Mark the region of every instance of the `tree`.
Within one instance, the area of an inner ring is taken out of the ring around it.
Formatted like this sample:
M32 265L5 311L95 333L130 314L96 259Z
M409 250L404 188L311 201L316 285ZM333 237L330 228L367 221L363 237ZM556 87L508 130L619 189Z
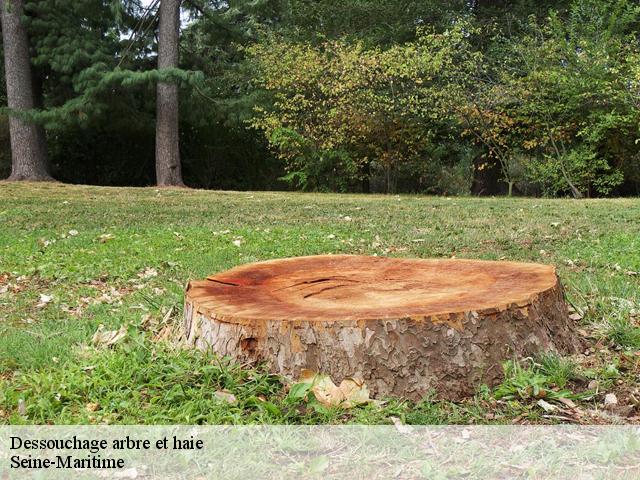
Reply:
M576 198L597 194L606 195L623 181L624 158L633 157L640 116L636 95L633 91L633 67L638 58L636 27L640 18L640 9L635 3L622 0L582 0L572 5L567 20L553 11L543 25L533 20L527 33L512 46L510 58L514 59L507 69L512 72L504 81L516 102L510 108L523 127L522 146L532 158L528 163L528 175L552 195L568 192Z
M158 79L157 88L156 109L156 181L159 186L183 186L179 145L179 111L178 86L174 79ZM158 55L158 69L161 74L163 69L178 69L179 52L180 0L161 0L159 10Z
M502 29L492 40L492 46L483 55L482 69L477 74L478 80L472 89L466 90L460 109L469 133L488 149L487 166L494 162L500 166L502 179L508 184L510 193L515 183L531 181L545 193L552 195L570 194L576 198L593 195L608 195L633 169L639 118L636 84L633 79L633 67L639 59L636 38L640 7L627 0L578 0L563 14L552 10L544 21L531 16L526 24L520 25L516 34Z
M10 180L46 181L53 180L49 172L49 167L44 129L28 118L27 113L33 110L38 104L35 93L30 61L29 44L27 32L22 20L24 13L24 0L0 0L7 94L7 101L10 112L10 139L12 154L12 164Z
M399 170L408 170L418 175L428 171L437 136L446 137L447 124L453 121L449 107L449 96L464 85L463 74L474 56L467 46L465 27L461 24L441 34L422 28L416 41L384 49L364 47L362 43L353 44L343 41L330 41L320 45L274 40L253 46L250 51L258 67L257 81L275 97L272 108L261 110L251 124L264 132L271 147L286 164L290 173L284 178L305 188L344 190L350 189L360 180L367 180L376 172L382 175L385 192L395 192Z
M469 0L351 0L347 1L323 0L284 0L281 5L280 24L276 28L288 38L300 41L310 41L314 43L321 43L327 40L340 39L363 43L365 47L386 47L405 43L415 39L417 27L429 26L439 31L450 27L453 21L467 11Z

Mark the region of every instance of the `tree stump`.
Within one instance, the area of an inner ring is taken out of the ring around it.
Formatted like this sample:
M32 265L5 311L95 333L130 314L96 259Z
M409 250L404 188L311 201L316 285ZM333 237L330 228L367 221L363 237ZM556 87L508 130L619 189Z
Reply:
M376 397L397 396L417 400L434 391L440 398L457 399L473 394L481 384L495 385L502 377L502 361L549 351L572 353L580 349L580 341L574 333L563 296L563 291L553 266L525 263L443 259L408 259L339 255L325 255L274 260L241 266L188 284L185 300L184 336L188 344L246 363L265 362L272 372L294 379L305 369L328 374L337 382L346 377L361 378Z

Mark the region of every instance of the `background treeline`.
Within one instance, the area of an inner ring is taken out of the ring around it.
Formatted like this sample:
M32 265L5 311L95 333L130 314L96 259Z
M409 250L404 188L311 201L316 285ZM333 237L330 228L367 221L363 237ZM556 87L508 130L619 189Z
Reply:
M159 77L156 60L159 1L146 2L109 0L45 0L24 2L23 20L28 32L36 107L27 118L44 127L52 177L65 182L113 185L147 185L155 183L156 82L162 79L179 84L180 154L185 184L196 187L231 189L302 189L324 191L503 194L595 196L640 194L640 6L636 0L509 1L493 0L232 0L228 1L182 0L179 68ZM11 159L6 107L0 117L0 179L10 175ZM0 92L6 105L5 84Z

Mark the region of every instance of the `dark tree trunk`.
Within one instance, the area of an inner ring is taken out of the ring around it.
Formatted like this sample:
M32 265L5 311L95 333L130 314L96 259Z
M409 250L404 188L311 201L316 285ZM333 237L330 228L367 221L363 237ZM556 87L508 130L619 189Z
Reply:
M486 158L486 155L478 155L473 162L473 177L471 191L472 195L485 196L489 196L502 194L506 193L501 177L500 168L496 161L491 159Z
M24 0L0 0L1 17L8 105L9 109L16 112L27 111L31 110L37 106L31 70L28 38L26 29L21 20L24 12ZM46 141L43 128L31 122L14 115L10 112L9 122L12 159L12 168L10 180L46 181L53 180L50 174L47 154Z
M363 165L362 180L362 193L366 193L367 194L371 192L370 179L371 181L371 171L370 162L368 161Z
M157 85L156 116L156 180L158 186L183 186L179 146L179 112L178 85L172 81L159 81ZM180 0L161 0L159 15L158 62L158 70L178 67L178 52L180 17Z

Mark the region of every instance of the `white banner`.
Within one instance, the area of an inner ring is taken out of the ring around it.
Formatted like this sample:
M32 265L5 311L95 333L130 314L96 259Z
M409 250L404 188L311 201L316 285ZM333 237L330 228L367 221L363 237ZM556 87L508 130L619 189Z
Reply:
M290 479L313 478L362 479L515 479L640 479L640 428L636 426L354 426L8 426L0 427L0 479L50 478L149 479Z

